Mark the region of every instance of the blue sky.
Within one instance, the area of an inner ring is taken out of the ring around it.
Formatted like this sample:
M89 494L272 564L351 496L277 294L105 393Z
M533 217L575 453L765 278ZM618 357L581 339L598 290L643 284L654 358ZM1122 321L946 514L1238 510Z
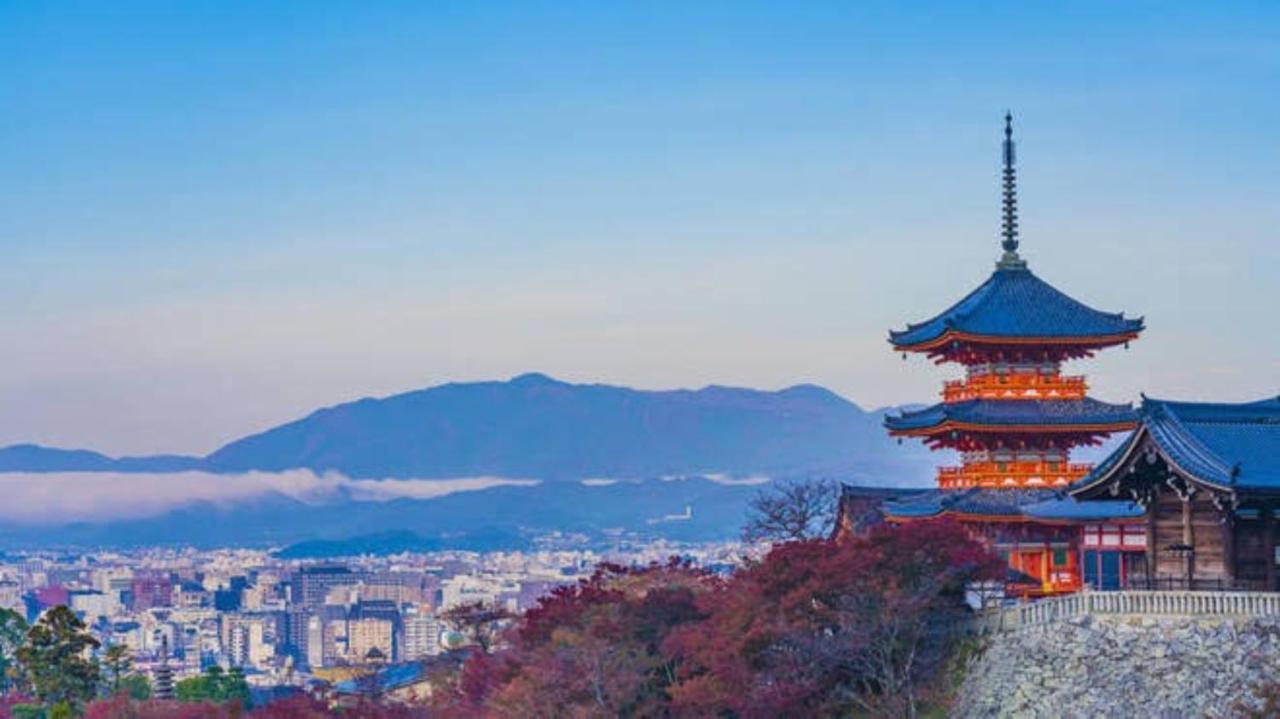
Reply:
M895 357L884 342L886 328L929 317L985 279L997 254L999 127L1006 107L1017 116L1025 257L1042 277L1096 307L1147 316L1143 340L1082 367L1103 399L1135 399L1138 394L1242 400L1280 390L1280 202L1280 7L1272 3L629 3L23 2L0 3L0 324L7 339L0 381L0 443L35 441L120 452L207 451L228 439L348 398L539 369L564 379L662 387L728 383L770 388L817 381L866 406L930 400L949 370Z

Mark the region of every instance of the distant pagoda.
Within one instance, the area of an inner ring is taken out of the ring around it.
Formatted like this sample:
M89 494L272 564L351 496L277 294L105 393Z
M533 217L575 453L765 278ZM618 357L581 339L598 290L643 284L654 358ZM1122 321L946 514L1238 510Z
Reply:
M1063 361L1090 357L1098 350L1130 342L1144 329L1143 320L1097 311L1069 297L1035 276L1019 254L1015 161L1011 114L1006 116L1003 156L1003 253L989 279L949 309L926 321L889 334L896 351L922 353L939 364L953 362L965 366L965 378L944 383L941 404L886 418L885 425L893 437L920 437L930 448L959 450L962 466L939 468L938 483L941 489L1015 489L1064 487L1088 474L1091 465L1069 463L1069 451L1076 446L1098 443L1109 434L1133 429L1136 420L1130 405L1109 404L1088 397L1085 377L1061 375Z
M165 636L162 640L162 651L161 664L153 669L152 696L159 700L174 700L175 693L174 673L168 662L168 640Z

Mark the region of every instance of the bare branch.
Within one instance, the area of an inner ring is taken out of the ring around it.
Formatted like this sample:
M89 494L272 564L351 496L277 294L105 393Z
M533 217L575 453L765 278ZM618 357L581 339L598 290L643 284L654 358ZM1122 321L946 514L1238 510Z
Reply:
M835 520L838 497L838 484L829 480L807 480L772 484L763 489L752 499L747 511L747 520L743 534L745 541L768 541L777 542L800 541L825 537L829 534Z

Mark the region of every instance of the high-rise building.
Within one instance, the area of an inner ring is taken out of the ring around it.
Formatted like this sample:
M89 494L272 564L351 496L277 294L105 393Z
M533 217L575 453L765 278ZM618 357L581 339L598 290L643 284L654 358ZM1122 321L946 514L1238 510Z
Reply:
M354 570L343 565L318 565L300 568L294 576L294 593L293 600L296 605L310 609L314 609L324 605L326 599L334 588L345 586L354 586L368 579L367 573Z
M132 602L130 607L135 613L155 608L169 607L172 603L173 588L172 583L168 577L148 576L144 577L135 577L131 583L131 592Z
M440 638L443 628L438 618L429 612L405 614L402 619L403 633L401 659L405 661L413 661L440 654L442 650L440 643Z
M393 656L394 626L390 620L379 618L361 618L348 620L346 626L347 660L354 664L361 664L374 655L384 659L389 659Z

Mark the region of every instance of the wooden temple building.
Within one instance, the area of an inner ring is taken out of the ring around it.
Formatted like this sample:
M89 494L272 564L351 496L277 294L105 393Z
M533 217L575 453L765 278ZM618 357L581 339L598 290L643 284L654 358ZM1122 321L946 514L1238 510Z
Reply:
M1009 590L1022 596L1077 591L1086 581L1100 587L1121 584L1147 554L1147 534L1142 528L1142 506L1130 501L1082 504L1065 496L1062 491L1089 475L1093 467L1070 460L1072 447L1096 444L1112 433L1132 431L1138 421L1131 405L1108 403L1089 397L1086 377L1063 375L1063 362L1088 358L1102 349L1129 344L1144 330L1142 319L1096 310L1061 292L1035 275L1019 254L1012 117L1006 116L1003 150L1003 191L1002 254L991 277L954 305L930 319L889 334L895 351L921 354L937 363L962 366L964 378L944 383L939 404L885 418L891 436L922 439L932 449L957 451L961 463L940 468L935 490L879 499L877 507L883 518L896 523L948 516L965 523L1009 559ZM859 521L847 515L868 504L870 488L850 488L842 499L841 531L852 531Z
M1138 427L1128 440L1068 493L1083 505L1134 502L1145 510L1141 527L1145 537L1145 567L1150 569L1144 579L1130 585L1146 583L1155 588L1280 590L1278 580L1277 527L1280 511L1280 397L1242 404L1173 402L1145 398L1138 411Z

